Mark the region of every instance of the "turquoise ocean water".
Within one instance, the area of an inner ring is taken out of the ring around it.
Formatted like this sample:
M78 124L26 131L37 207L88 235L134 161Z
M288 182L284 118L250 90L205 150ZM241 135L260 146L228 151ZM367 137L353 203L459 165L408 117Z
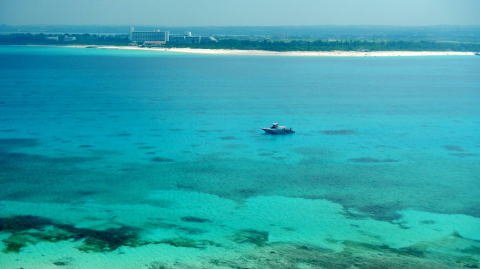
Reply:
M213 56L122 50L0 46L0 268L145 268L149 269L172 268L479 268L480 258L480 56L466 56L353 58L250 56ZM292 127L298 132L289 136L267 136L259 130L275 121Z

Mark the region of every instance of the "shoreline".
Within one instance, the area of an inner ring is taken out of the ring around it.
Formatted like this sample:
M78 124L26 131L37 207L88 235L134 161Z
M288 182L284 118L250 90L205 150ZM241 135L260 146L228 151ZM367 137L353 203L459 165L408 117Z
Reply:
M155 48L150 48L131 46L120 46L98 45L75 45L55 46L45 45L49 47L87 48L98 49L134 50L147 51L168 52L190 54L215 55L257 56L269 56L320 57L387 57L410 56L475 56L475 52L443 51L371 51L367 52L357 51L288 51L280 52L276 51L254 50L222 49L181 48L163 48L159 47ZM45 46L43 45L26 45L29 46Z

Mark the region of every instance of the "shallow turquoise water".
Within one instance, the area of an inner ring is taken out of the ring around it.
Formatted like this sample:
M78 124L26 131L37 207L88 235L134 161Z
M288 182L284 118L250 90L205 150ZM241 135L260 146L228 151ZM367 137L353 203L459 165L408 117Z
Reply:
M36 47L0 47L0 238L4 244L0 260L7 268L55 268L60 262L74 268L95 268L101 264L109 268L146 268L158 266L225 268L248 264L256 268L310 268L344 268L342 264L329 264L333 260L354 264L344 253L354 253L363 257L358 269L388 264L374 255L387 255L390 268L449 268L478 265L480 257L480 207L478 201L480 194L480 58L472 56L352 58L243 56L206 56L158 52ZM259 129L274 121L291 126L298 132L290 136L266 136ZM124 240L113 246L107 236L90 235L79 228L102 232L114 228ZM23 215L37 216L50 221L37 227L32 219L14 219ZM16 229L4 224L13 219L20 223L27 222L26 229ZM265 263L265 258L279 259L271 252L284 254L280 264ZM55 236L43 231L46 227L55 231ZM57 232L72 234L63 239Z

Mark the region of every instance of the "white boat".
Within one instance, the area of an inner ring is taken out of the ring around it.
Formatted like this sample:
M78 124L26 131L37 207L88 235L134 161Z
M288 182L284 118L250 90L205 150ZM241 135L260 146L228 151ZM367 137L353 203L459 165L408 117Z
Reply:
M285 126L279 126L279 124L274 122L270 128L262 128L263 131L268 134L277 135L281 135L292 134L296 132L291 128L289 128Z

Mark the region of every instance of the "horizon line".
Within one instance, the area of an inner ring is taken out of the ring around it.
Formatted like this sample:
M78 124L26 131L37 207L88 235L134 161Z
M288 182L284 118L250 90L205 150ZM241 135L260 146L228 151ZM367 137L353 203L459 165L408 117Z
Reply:
M191 25L172 25L150 24L14 24L0 23L0 26L17 26L15 27L26 26L74 26L89 27L93 26L112 27L128 27L132 26L139 27L201 27L403 27L407 28L416 27L480 27L480 24L443 24L421 25L389 25L387 24L383 25L361 24L316 24L294 25L199 25L195 26Z

